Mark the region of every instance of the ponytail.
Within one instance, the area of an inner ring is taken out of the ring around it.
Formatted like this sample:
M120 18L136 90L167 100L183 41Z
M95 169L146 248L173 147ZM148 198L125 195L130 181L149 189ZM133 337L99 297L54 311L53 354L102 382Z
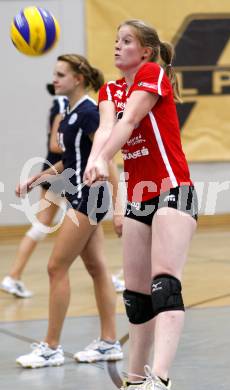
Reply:
M175 71L172 65L172 61L174 56L174 49L172 45L170 43L166 42L160 42L160 57L163 62L163 66L168 77L172 85L174 97L175 102L180 103L182 102L181 96L178 79Z
M90 81L92 88L96 93L99 90L104 83L104 78L103 74L99 69L92 67L91 66L91 70Z

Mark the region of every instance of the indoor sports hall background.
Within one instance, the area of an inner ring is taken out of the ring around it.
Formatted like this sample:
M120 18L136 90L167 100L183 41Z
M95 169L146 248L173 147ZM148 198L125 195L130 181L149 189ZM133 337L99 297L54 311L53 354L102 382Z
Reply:
M21 200L14 195L14 190L24 166L31 158L44 158L46 151L46 122L51 100L45 89L46 83L52 81L53 69L57 56L64 53L78 53L88 56L92 63L104 71L107 80L119 76L113 65L113 51L117 25L128 18L141 18L156 26L162 40L172 41L176 47L176 58L174 64L178 72L182 88L184 104L178 107L182 130L182 140L199 197L200 225L194 237L189 253L189 260L185 268L183 292L187 312L185 328L172 372L174 390L229 390L229 330L230 312L229 271L230 187L230 28L230 0L166 0L162 1L152 0L0 0L0 133L0 250L1 268L0 281L7 274L18 249L19 240L30 222L22 210ZM128 370L128 325L121 293L117 298L117 334L124 350L124 362L77 365L72 355L98 337L100 324L94 297L92 282L81 261L76 261L70 272L71 286L71 301L64 327L62 343L65 350L67 364L61 367L36 370L23 370L15 365L15 358L28 351L31 343L43 339L47 325L49 284L46 269L54 240L52 236L40 243L23 277L23 282L35 292L32 299L18 299L11 294L0 291L0 389L9 390L94 389L119 389L124 372ZM23 8L32 5L48 8L56 17L61 27L60 40L56 48L44 56L37 58L28 57L19 53L11 43L9 31L12 18ZM111 228L105 231L105 250L110 270L115 275L121 275L122 253L121 240L114 235ZM39 188L29 195L32 209L36 205L39 195ZM38 171L41 166L41 162L34 164L32 172ZM104 224L105 228L113 224Z
M14 194L15 185L18 181L23 165L32 157L43 157L45 152L46 114L50 101L45 89L45 84L52 80L53 66L58 55L67 52L76 52L87 55L91 62L104 71L106 79L118 77L117 72L113 65L113 48L118 24L128 18L140 18L154 25L159 32L161 40L173 41L176 48L176 58L174 64L178 72L182 88L184 104L178 107L182 129L182 139L185 152L190 164L191 173L198 189L201 214L224 216L225 221L230 212L229 192L230 140L229 124L230 88L230 7L229 0L218 2L214 0L196 1L167 0L160 2L145 0L135 2L131 0L54 0L32 1L0 0L0 18L1 66L1 87L0 91L1 109L0 121L1 135L0 151L1 155L0 186L0 226L18 225L29 223L23 213L11 204L21 207ZM18 53L10 42L9 29L12 18L20 9L30 4L45 7L55 14L61 26L61 38L59 44L51 53L39 58L30 58ZM38 171L39 166L35 166L33 170ZM36 192L32 196L36 202Z
M182 135L184 148L188 161L230 161L230 147L229 114L227 108L230 104L230 4L228 0L223 0L218 3L211 0L200 2L193 0L185 1L177 0L160 2L145 0L135 2L131 0L117 1L95 0L87 2L87 50L89 58L104 70L107 79L116 78L117 74L116 70L113 66L113 45L117 26L124 20L134 18L144 20L155 26L159 33L160 39L173 42L176 49L176 58L174 62L179 75L185 104L180 109L180 113L183 118L183 130Z

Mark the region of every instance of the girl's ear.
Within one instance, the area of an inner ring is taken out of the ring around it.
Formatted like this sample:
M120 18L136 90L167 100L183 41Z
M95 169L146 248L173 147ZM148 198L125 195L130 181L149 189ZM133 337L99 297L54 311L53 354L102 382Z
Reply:
M151 58L153 53L153 49L150 47L145 47L143 53L142 59L144 60L145 59Z
M75 77L76 82L76 86L79 85L79 84L84 82L84 76L83 75L79 73L80 74L76 74Z

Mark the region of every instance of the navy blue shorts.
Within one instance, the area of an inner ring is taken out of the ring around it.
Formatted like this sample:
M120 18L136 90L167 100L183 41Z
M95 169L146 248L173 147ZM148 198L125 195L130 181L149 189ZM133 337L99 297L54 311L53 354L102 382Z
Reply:
M127 205L125 215L127 217L133 219L151 226L153 218L156 212L161 208L166 207L173 208L188 214L196 220L198 219L198 201L196 191L194 186L181 186L170 189L169 191L161 193L160 195L153 198L149 200L142 202L128 202Z
M69 203L67 207L71 207L87 216L94 223L98 223L104 218L108 211L110 206L110 195L107 183L103 182L101 185L85 186L77 193L73 195L66 193L65 196Z
M61 160L61 154L50 152L49 151L46 157L46 160L50 162L51 165L53 165L59 161ZM51 191L57 194L57 195L61 193L63 190L64 189L59 187L63 187L63 183L58 184L60 185L52 186L52 187ZM43 182L42 184L41 182L41 187L46 190L50 189L51 185L49 182ZM45 161L42 167L42 171L43 171L50 168L50 164L49 166Z

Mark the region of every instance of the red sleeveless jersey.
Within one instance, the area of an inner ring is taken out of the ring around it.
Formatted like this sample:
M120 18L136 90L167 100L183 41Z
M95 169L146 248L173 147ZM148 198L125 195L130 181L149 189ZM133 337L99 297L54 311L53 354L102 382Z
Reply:
M127 93L127 85L124 78L106 83L100 90L99 97L99 103L104 100L109 100L114 102L116 109L118 120L122 116L127 100L133 91L141 90L150 92L159 96L158 101L152 109L141 121L133 131L131 137L122 148L122 153L124 161L124 170L127 174L127 194L129 202L138 202L145 201L159 195L160 193L181 185L190 185L192 184L186 159L182 149L178 119L171 84L163 69L158 64L150 62L143 65L136 74L133 84Z

